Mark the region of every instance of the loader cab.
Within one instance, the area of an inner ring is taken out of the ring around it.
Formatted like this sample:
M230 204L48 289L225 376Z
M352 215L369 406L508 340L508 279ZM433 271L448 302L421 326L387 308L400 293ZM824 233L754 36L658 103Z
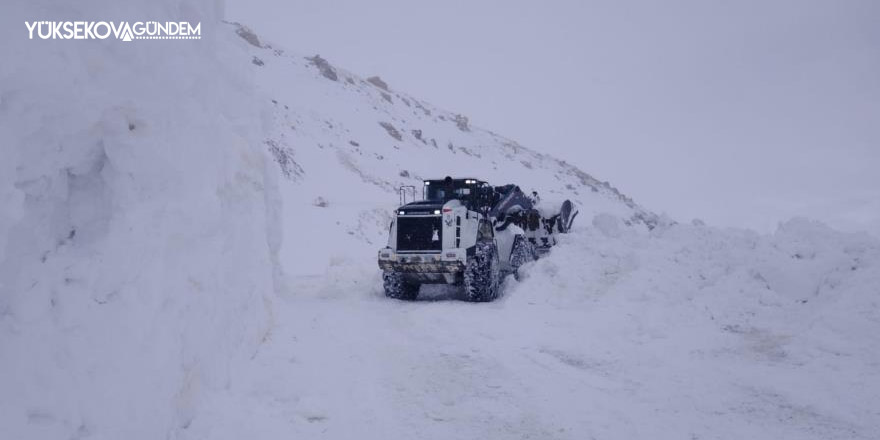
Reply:
M485 205L485 200L487 197L486 190L491 190L491 186L484 182L477 179L466 178L454 179L450 177L446 177L445 179L425 180L424 183L423 197L425 201L434 202L439 204L443 204L451 200L458 200L470 210L478 210L478 207Z

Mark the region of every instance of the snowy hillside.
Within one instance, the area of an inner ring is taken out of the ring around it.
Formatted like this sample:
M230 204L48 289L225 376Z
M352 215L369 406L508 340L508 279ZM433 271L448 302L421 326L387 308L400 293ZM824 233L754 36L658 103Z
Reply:
M447 175L482 178L496 185L515 183L528 191L535 190L546 200L573 199L586 219L599 212L613 213L628 223L647 229L659 221L656 215L642 208L610 185L558 159L537 153L499 135L473 125L466 116L448 112L395 89L377 77L363 78L339 68L317 55L304 56L273 47L248 28L232 23L231 27L239 34L252 55L240 61L252 70L264 99L274 107L274 123L266 143L282 170L283 181L279 184L285 209L284 235L287 239L281 253L285 268L291 274L322 273L330 261L338 262L353 255L371 255L386 242L390 214L399 202L398 187L412 184L421 193L422 178L443 178ZM306 249L309 259L301 258Z
M143 42L25 42L13 35L0 37L5 62L0 68L0 439L458 438L623 439L874 439L880 432L880 306L880 242L866 235L843 234L802 218L786 222L772 235L666 221L578 168L526 148L372 78L361 78L315 55L291 53L260 40L258 33L222 20L220 6L158 0L135 11L159 19L202 21L204 39L197 41ZM453 289L423 289L421 302L390 301L383 296L376 257L398 198L397 187L448 174L467 175L537 190L545 200L572 198L581 210L574 229L546 258L525 267L522 281L507 280L505 297L486 305L459 302ZM74 19L92 14L127 18L131 8L107 0L86 2L61 12L54 19ZM14 20L27 19L54 5L36 0L9 9Z

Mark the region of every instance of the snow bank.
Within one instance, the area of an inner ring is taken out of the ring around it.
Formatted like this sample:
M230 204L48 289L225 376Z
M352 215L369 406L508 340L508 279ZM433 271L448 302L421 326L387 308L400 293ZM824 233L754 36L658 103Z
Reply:
M4 6L4 16L16 25L4 26L0 68L0 362L0 438L180 438L198 414L199 403L235 385L236 372L255 352L268 327L267 307L280 270L276 262L280 228L275 171L265 153L262 136L264 110L255 100L247 71L228 60L242 56L244 43L229 32L217 33L221 10L214 4L171 1L125 4L108 1L77 2L74 9L43 0ZM200 20L202 41L27 41L23 20Z
M584 418L598 425L620 411L632 415L632 431L620 431L624 424L613 424L596 436L650 438L652 432L664 432L663 438L871 438L880 428L874 401L880 392L880 304L880 241L866 234L840 233L816 222L797 218L781 224L773 235L760 235L750 231L677 224L659 228L646 235L623 227L610 215L597 215L591 227L581 226L543 259L526 268L526 280L510 285L504 307L547 307L576 313L577 319L563 324L571 336L549 343L570 359L589 359L597 365L614 365L615 375L626 381L599 382L604 389L625 388L616 392L600 393L604 408Z

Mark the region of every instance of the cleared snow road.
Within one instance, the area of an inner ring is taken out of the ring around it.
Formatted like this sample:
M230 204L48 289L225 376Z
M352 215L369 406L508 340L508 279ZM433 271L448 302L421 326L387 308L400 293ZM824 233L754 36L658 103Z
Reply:
M785 272L784 264L775 262L785 237L777 235L772 246L744 244L753 238L680 226L663 237L621 236L610 238L594 230L580 232L548 258L532 266L525 282L510 281L505 298L490 304L465 304L441 289L427 293L432 299L411 303L384 299L377 273L369 263L332 268L326 276L294 278L290 294L274 301L274 329L253 359L253 375L231 392L228 402L216 401L209 413L196 418L192 430L217 437L308 438L531 438L846 439L875 438L880 431L880 412L873 398L878 392L877 305L865 295L872 276L865 260L877 256L877 247L865 246L855 257L863 265L817 297L789 298L788 285L804 281L771 275L772 269ZM819 252L826 280L839 262L836 249L821 247ZM850 337L852 332L871 331L871 336ZM839 248L853 249L843 239Z

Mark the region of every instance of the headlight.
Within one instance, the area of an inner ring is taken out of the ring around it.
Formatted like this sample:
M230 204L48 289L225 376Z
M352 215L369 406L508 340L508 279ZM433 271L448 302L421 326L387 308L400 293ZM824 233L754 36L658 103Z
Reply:
M441 213L441 211L439 210L434 210L434 215L440 215Z
M405 211L402 211L402 210L397 213L400 215L405 215Z

